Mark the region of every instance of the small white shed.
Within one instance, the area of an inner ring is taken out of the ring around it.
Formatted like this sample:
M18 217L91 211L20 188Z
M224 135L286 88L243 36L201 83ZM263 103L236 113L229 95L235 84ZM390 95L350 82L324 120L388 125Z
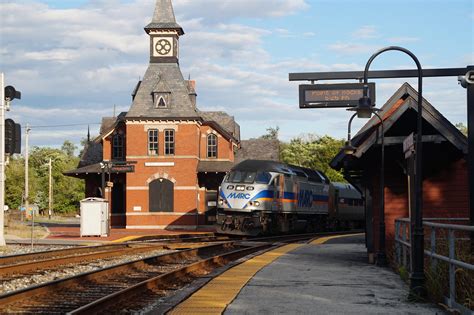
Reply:
M80 222L80 233L81 237L86 236L98 236L105 237L109 235L109 210L108 201L104 199L98 198L88 198L80 201L80 213L81 217Z

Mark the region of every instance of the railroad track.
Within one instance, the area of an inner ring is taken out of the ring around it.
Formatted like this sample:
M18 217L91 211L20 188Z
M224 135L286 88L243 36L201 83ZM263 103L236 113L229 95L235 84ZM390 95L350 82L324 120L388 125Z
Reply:
M90 272L0 295L0 313L86 314L99 313L109 314L138 312L154 307L178 290L197 278L208 274L215 269L253 253L291 242L301 242L311 240L318 236L324 236L332 233L312 234L271 237L240 241L233 241L188 249L124 263Z
M245 247L238 245L234 242L217 244L160 255L114 266L68 278L5 294L0 296L0 313L33 313L62 314L68 312L75 314L90 314L91 310L107 304L106 310L111 310L110 305L115 305L126 296L135 295L144 290L150 290L159 294L177 285L176 279L190 279L248 254L272 246L267 244L250 247Z

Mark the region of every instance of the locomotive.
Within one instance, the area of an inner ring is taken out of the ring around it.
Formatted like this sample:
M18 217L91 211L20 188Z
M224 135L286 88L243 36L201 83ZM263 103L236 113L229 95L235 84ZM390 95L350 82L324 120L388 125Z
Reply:
M300 231L323 231L329 228L362 226L365 218L363 200L360 193L350 184L342 183L331 183L325 174L320 171L273 161L255 160L246 160L236 165L224 178L219 191L216 221L217 233L254 236L259 235L276 234Z

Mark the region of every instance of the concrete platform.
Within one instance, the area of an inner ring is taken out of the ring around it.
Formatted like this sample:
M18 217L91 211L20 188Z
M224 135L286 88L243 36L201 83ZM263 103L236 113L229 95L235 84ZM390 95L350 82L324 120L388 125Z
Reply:
M161 238L165 239L172 238L180 238L206 235L213 236L214 228L205 227L189 230L169 230L147 229L136 229L112 228L109 236L105 237L80 237L80 223L56 223L40 222L35 225L40 225L48 229L49 235L43 239L35 239L34 244L50 244L73 245L86 245L137 240L153 238ZM29 243L31 239L9 238L7 237L7 242L11 244L18 243Z
M445 314L442 310L431 304L415 304L407 302L408 286L391 269L378 267L367 263L364 236L357 236L319 240L307 245L292 247L287 250L277 249L273 255L278 257L266 259L261 256L271 256L272 251L252 259L269 261L256 272L251 267L259 262L249 263L248 267L242 267L246 262L227 271L198 291L172 311L171 314L222 314L288 314ZM244 276L231 274L239 266L250 274L250 280L242 283L243 288L239 287L233 295L228 288ZM220 296L226 296L227 302L221 301Z

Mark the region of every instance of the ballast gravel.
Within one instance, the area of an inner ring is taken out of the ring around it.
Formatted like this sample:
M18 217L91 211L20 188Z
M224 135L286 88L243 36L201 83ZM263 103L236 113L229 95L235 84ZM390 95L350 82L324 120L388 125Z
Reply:
M62 266L56 270L45 270L32 275L21 275L17 278L14 278L2 281L2 285L0 287L0 294L4 294L10 292L15 291L40 284L77 275L83 273L94 271L107 267L123 263L167 253L174 251L170 250L165 250L161 249L151 251L144 254L126 255L118 258L102 259L87 262L79 264L70 264Z
M51 245L34 245L32 248L31 245L12 245L8 244L10 245L0 247L0 257L3 256L17 255L22 254L26 254L38 252L55 250L71 248L76 246Z

